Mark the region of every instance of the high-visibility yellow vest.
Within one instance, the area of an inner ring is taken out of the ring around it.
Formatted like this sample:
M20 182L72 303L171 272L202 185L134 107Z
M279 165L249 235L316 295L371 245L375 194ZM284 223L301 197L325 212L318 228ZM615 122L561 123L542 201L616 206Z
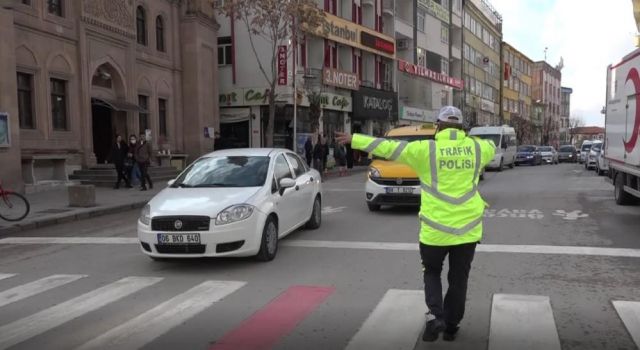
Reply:
M492 141L467 136L464 132L456 129L446 129L437 133L434 140L413 141L412 142L382 139L359 134L353 135L352 148L372 153L376 156L406 164L415 170L421 180L421 204L419 217L421 222L420 243L437 246L449 246L481 241L483 229L482 220L486 204L478 192L478 186L480 171L491 162L495 154L495 146Z

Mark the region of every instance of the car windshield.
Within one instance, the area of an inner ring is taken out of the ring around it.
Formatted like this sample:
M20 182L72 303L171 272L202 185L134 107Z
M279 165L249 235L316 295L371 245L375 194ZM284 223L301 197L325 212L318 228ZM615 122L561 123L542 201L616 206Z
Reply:
M497 134L483 134L479 135L472 135L482 139L494 141L493 142L496 147L498 147L500 146L501 135Z
M267 176L270 158L266 156L215 156L200 159L190 166L184 173L179 176L171 187L245 187L258 187L264 185Z
M583 145L581 150L584 152L585 151L589 151L591 149L592 145L593 144L586 144L584 145Z
M560 152L573 152L575 150L573 146L564 146L560 147Z
M535 150L535 146L521 146L516 150L519 152L534 152Z
M552 152L552 148L548 146L544 146L539 148L539 151L544 152Z
M596 144L594 144L592 148L593 151L597 151L596 152L601 150L602 144L600 143Z

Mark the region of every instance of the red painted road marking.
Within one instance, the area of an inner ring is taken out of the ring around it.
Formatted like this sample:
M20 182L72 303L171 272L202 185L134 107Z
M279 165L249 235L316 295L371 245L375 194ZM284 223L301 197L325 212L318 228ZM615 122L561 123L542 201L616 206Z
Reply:
M309 286L294 286L289 288L245 321L238 327L226 334L212 346L209 350L263 350L270 349L283 337L293 330L297 324L303 320L313 311L329 296L334 292L335 288L331 287Z

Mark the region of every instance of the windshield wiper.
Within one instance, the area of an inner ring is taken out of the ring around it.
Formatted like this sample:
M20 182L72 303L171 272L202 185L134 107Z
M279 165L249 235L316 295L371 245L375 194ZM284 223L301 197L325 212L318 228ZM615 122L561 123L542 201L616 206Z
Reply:
M196 185L195 187L201 188L204 187L241 187L235 184L221 183L212 183L210 184L204 184Z
M183 183L178 184L171 187L189 188L193 187L194 186Z

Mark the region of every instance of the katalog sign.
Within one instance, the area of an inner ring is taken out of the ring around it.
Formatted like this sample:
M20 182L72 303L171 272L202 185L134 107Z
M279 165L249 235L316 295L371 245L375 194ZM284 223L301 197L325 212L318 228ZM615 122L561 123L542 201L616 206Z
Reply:
M329 68L323 68L323 84L333 86L345 89L355 90L359 90L359 82L358 77L355 73L340 71L335 69Z
M281 44L278 48L278 85L287 85L287 46Z
M394 119L398 113L397 94L391 91L384 91L363 87L353 93L353 119L368 119L387 120Z
M398 60L398 68L401 72L405 72L409 74L418 76L426 78L437 82L443 84L453 87L457 89L462 90L464 86L463 80L447 76L447 75L430 70L425 67L413 64L402 60Z

